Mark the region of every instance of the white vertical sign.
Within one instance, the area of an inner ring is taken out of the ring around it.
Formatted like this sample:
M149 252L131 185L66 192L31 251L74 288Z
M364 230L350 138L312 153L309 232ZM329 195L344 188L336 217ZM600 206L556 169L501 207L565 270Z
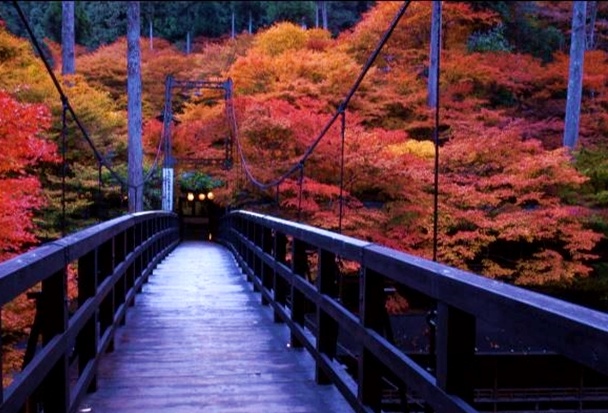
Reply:
M173 211L173 168L163 168L162 179L163 183L162 190L162 209L166 211Z

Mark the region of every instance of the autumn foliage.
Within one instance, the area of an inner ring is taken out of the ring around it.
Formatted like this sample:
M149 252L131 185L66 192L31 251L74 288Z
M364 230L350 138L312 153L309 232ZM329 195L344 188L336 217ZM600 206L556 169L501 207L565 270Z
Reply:
M57 162L57 154L55 145L44 138L45 131L49 128L51 119L48 108L40 104L24 104L19 102L4 91L0 91L0 141L3 149L0 153L0 215L0 260L4 260L37 243L33 218L33 213L46 204L39 178L33 173L35 165L41 162ZM2 309L2 319L3 341L11 343L13 334L19 336L31 325L33 312L32 303L22 295ZM20 364L20 354L13 349L6 348L3 355L5 368L13 369Z
M13 254L22 251L24 246L33 244L36 240L33 233L34 227L32 220L32 212L45 204L39 180L32 172L32 168L39 162L52 162L57 160L56 148L54 144L45 139L42 134L50 125L49 109L42 105L20 103L4 91L0 91L0 141L3 149L0 153L0 202L3 206L0 210L0 259L4 260Z
M185 80L233 80L237 134L233 143L235 167L229 170L196 164L196 158L223 158L231 127L222 90L178 90L173 97L172 150L177 160L176 175L190 171L204 172L227 183L216 191L216 202L225 206L251 208L333 230L431 259L433 250L435 112L426 106L431 2L412 2L344 111L344 130L339 116L328 125L403 2L382 1L365 14L357 26L335 37L321 29L308 29L282 21L253 35L244 33L233 39L196 39L189 55L163 39L154 39L154 47L141 38L144 123L143 136L146 169L159 160L166 75ZM608 176L606 169L608 122L608 54L602 48L585 52L580 148L572 154L561 149L569 61L566 47L552 53L549 60L510 50L470 50L468 40L501 27L499 14L462 2L444 2L439 124L438 259L442 262L494 278L523 285L568 285L585 277L600 277L598 264L606 261L604 233L608 233ZM15 37L0 26L0 138L5 140L0 158L0 258L5 258L36 242L36 233L48 240L59 235L36 210L46 208L57 214L59 177L56 150L60 135L61 102L41 63L26 40ZM77 75L62 80L69 98L102 155L119 171L126 167L126 40L122 38L92 51L78 49ZM109 195L120 201L120 187L109 190L111 178L98 182L98 162L72 122L68 125L69 207L75 222L89 222ZM570 10L561 2L538 2L538 17L567 33ZM295 171L276 186L260 190L245 177L242 159L258 182L268 183L288 171ZM48 42L56 64L60 61L59 45ZM298 166L312 144L316 146L305 162ZM148 193L158 193L157 183L149 183ZM605 42L604 31L597 34Z
M581 204L571 206L573 193L587 182L560 148L568 58L560 51L549 61L511 52L468 52L467 40L502 23L498 14L465 3L449 2L444 5L441 87L440 248L441 261L494 277L527 284L560 281L589 274L599 236L588 228L592 213ZM162 39L156 39L152 48L143 37L141 42L144 95L144 145L148 164L157 157L163 124L157 119L163 107L165 77L170 74L183 79L234 79L239 141L251 172L261 181L269 181L293 167L322 130L353 83L382 34L403 2L378 2L354 29L333 38L329 32L281 22L256 34L218 41L197 41L188 55ZM428 3L413 1L354 96L346 112L343 187L344 232L428 257L432 247L433 113L425 104L431 7ZM274 214L303 217L312 224L338 230L339 223L341 135L340 122L333 123L303 167L303 181L295 172L275 188L257 192L237 169L211 172L231 184L219 190L221 202L236 203L243 190L255 198L278 201ZM124 163L125 137L125 38L92 51L78 50L78 75L71 79L71 101L81 111L97 146ZM222 94L204 90L180 92L174 97L177 123L172 125L173 151L178 159L223 156L222 142L230 132ZM2 31L3 59L21 69L5 73L3 87L29 101L47 103L57 117L59 105L36 57L26 51L26 43ZM608 127L602 108L605 103L605 51L587 52L584 86L589 98L585 100L581 133L584 142L598 143ZM563 7L548 2L540 15L566 28ZM59 46L47 41L57 64L60 59ZM88 154L86 144L74 141L75 153ZM23 80L31 73L40 78L34 85ZM75 171L80 169L81 157L72 155ZM183 164L176 167L183 172L195 166Z
M467 53L464 40L473 32L496 25L498 16L485 12L474 12L465 5L448 3L446 9L446 35L442 76L441 151L439 202L439 257L442 262L520 284L560 283L590 274L590 262L596 257L594 249L601 236L588 227L591 211L582 205L568 205L564 195L574 193L588 180L576 170L569 155L560 148L567 67L561 54L547 64L532 56L507 53ZM430 258L432 247L434 125L431 111L426 106L426 82L424 71L427 63L430 13L430 4L414 3L355 96L347 114L345 154L343 230L349 234ZM334 42L337 49L308 50L305 29L284 23L260 34L247 54L235 62L230 73L241 93L240 130L240 139L256 177L267 182L293 165L317 136L356 77L366 57L401 3L383 2L373 9L353 32ZM340 131L336 122L328 131L306 163L301 188L297 172L277 188L281 209L272 211L294 217L298 214L314 225L338 230ZM330 81L332 88L323 86L335 68L342 82ZM324 68L323 75L315 75L314 65ZM272 199L271 190L263 195Z
M176 160L176 176L189 171L203 172L227 184L214 190L216 203L235 208L244 207L326 228L427 258L433 257L435 127L434 110L426 106L431 2L412 2L344 111L344 130L341 115L329 123L403 2L378 2L353 29L334 37L328 32L282 21L253 35L243 34L233 39L195 39L190 55L163 39L154 39L154 47L141 38L145 169L159 161L166 75L185 80L233 80L237 135L234 139L234 166L231 170L198 164L196 159L223 158L225 140L232 132L222 90L177 90L173 97L172 150ZM470 51L468 39L501 27L500 15L462 2L444 2L440 84L438 226L438 261L490 277L525 286L553 285L569 286L586 277L602 280L601 264L606 262L608 190L607 158L608 56L603 49L586 51L579 151L568 154L561 146L569 61L565 47L545 59L512 50ZM33 246L35 242L59 237L58 225L61 176L57 153L61 129L61 102L39 58L33 54L28 42L0 29L0 139L5 140L0 158L0 260ZM99 153L119 172L126 170L126 40L122 38L92 51L77 48L77 75L59 79ZM119 211L123 197L115 179L105 171L99 176L99 164L74 123L69 121L66 154L70 228L88 225L108 203ZM9 345L23 340L33 319L33 303L22 295L3 308L4 368L19 370L22 354ZM539 16L567 33L570 14L563 2L539 2ZM244 167L261 183L271 182L288 171L295 171L276 186L260 190L246 178ZM409 304L397 294L388 303L390 313L404 311ZM147 187L148 205L154 208L154 194L159 192L158 181L151 180ZM60 46L46 40L56 68L60 65ZM299 163L313 144L315 148L305 162Z

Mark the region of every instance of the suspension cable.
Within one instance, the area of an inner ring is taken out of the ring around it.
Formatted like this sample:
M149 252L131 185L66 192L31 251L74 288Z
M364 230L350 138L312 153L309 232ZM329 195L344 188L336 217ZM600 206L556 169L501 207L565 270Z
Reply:
M298 221L301 221L302 201L303 190L304 172L304 165L300 163L299 168L300 173L299 176L299 186L298 207Z
M62 192L61 203L62 207L61 230L61 235L63 238L66 234L66 185L67 163L66 155L67 151L67 100L62 99L62 118L61 140L62 144L61 148L62 160Z
M164 122L163 125L163 132L161 132L161 139L160 139L156 149L156 153L151 167L147 174L145 176L143 180L143 184L144 184L149 181L154 173L158 167L159 162L161 155L162 150L164 141L165 140L164 135Z
M379 42L376 48L370 56L358 78L344 100L343 103L345 110L353 96L358 89L362 81L376 59L385 43L387 42L399 21L412 1L407 0L402 6L393 19L389 27Z
M433 261L437 262L438 238L438 216L439 176L439 112L440 106L439 102L440 98L439 94L440 92L439 84L440 68L441 42L441 19L437 29L438 31L436 38L437 61L436 70L435 96L434 121L434 144L435 148L434 161L434 183L433 228ZM437 0L439 17L441 15L441 2Z
M412 1L408 0L404 3L395 16L389 27L382 37L340 106L317 137L297 162L284 173L270 182L264 183L256 179L251 171L239 139L236 118L232 104L229 109L229 120L233 129L238 153L242 169L249 181L261 189L267 189L279 185L296 171L300 171L300 183L299 210L301 207L302 188L303 178L303 168L306 161L312 154L320 142L340 115L342 118L343 127L342 132L342 151L340 197L340 231L341 231L343 208L343 201L344 135L345 111L350 101L358 89L365 76L375 61L384 45L390 37L396 26ZM31 39L33 44L44 64L61 98L94 154L99 164L104 166L123 187L136 187L127 182L111 168L97 150L89 135L77 116L49 64L26 18L17 1L12 1ZM156 167L160 152L161 142L152 169L147 175L145 181L151 177Z
M358 89L363 79L373 64L380 52L382 48L389 38L401 18L412 1L408 0L402 6L397 13L386 32L384 34L353 85L342 102L340 106L317 137L297 162L290 167L286 172L274 179L265 183L258 180L253 175L243 151L239 138L238 133L234 136L237 146L237 151L240 159L243 165L244 172L249 180L260 189L267 189L281 183L298 170L312 154L319 143L343 111L347 108L348 104L355 93ZM236 120L233 113L231 122L234 122L236 128Z
M102 167L101 163L98 163L98 199L101 199L102 195L102 183L103 185L102 176Z
M340 177L340 181L339 204L339 233L342 233L343 207L344 201L343 193L344 187L344 168L345 160L344 162L345 152L345 131L346 121L345 117L346 115L345 111L341 111L341 152Z
M13 1L13 5L25 27L26 30L36 51L40 57L56 89L60 96L62 102L66 107L72 118L78 127L87 143L92 150L97 162L105 167L118 182L123 186L136 188L138 185L133 185L127 182L112 168L108 165L104 157L98 151L84 126L81 122L73 108L69 102L68 98L64 92L45 55L29 24L25 15L19 5L17 1Z

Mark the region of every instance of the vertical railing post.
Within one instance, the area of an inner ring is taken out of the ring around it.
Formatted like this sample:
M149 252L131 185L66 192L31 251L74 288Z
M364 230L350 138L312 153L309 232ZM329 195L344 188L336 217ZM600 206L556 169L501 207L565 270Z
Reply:
M280 274L278 268L279 264L285 265L286 261L287 247L287 237L282 233L276 232L274 239L274 255L275 265L273 277L274 284L273 285L275 303L285 306L286 304L287 293L286 282ZM284 322L279 312L275 311L274 314L274 322L279 323Z
M249 265L249 247L247 246L247 242L249 239L249 222L246 218L241 218L241 236L243 252L242 256L245 263L245 265Z
M239 217L240 225L239 224L240 230L239 228L240 237L241 255L242 261L246 267L248 264L248 258L249 260L247 242L248 238L248 222L244 217Z
M79 307L83 306L88 300L94 298L97 292L98 279L98 273L97 250L95 249L80 258L78 262L78 303ZM82 374L90 363L96 356L98 344L97 324L98 318L98 311L95 311L91 317L86 323L78 335L76 343L78 358L79 373ZM97 390L97 375L94 375L88 388L89 393Z
M133 288L135 284L135 263L133 260L126 270L126 290L128 294ZM127 229L126 234L126 244L125 249L126 257L132 254L135 248L134 236L134 228L132 227ZM135 294L133 294L131 301L127 304L130 306L134 306L135 302Z
M157 218L155 218L151 220L152 226L152 232L151 236L154 237L155 241L153 242L153 246L152 253L150 258L151 262L153 258L158 254L160 245L159 244L160 240L156 237L157 232L158 234L159 223Z
M253 248L251 250L251 263L250 267L253 274L253 279L251 280L253 284L253 292L259 292L260 289L256 280L261 280L261 266L262 262L261 257L259 257L257 253L257 249L261 246L262 232L262 225L252 221L252 236L251 240L253 244Z
M384 283L383 276L380 274L367 268L362 268L360 278L360 303L359 312L360 322L365 328L369 328L377 332L381 333L383 328L385 306ZM382 365L366 347L362 344L358 362L358 396L361 403L370 407L374 411L379 412L381 408L382 394Z
M134 261L134 277L136 282L142 275L143 269L143 261L142 252L140 248L144 239L142 230L143 231L141 223L136 223L134 226L134 242L135 250L137 250L137 255ZM138 289L138 293L142 292L142 285L141 283Z
M146 249L146 253L145 258L146 256L145 266L146 270L148 268L153 256L154 243L150 243ZM153 235L153 223L150 219L145 221L146 235L146 239L150 239Z
M114 271L114 239L112 238L100 246L98 253L99 283L101 284L104 280L113 275ZM115 306L113 288L108 295L104 299L100 305L99 319L100 327L100 335L104 335L106 331L113 323ZM111 338L107 349L108 353L114 351L114 338Z
M240 222L239 217L233 214L229 214L227 218L226 237L228 241L234 245L238 243L237 237L235 236L235 232L238 232L240 230L239 223ZM240 250L236 249L238 250L240 254Z
M150 246L149 246L142 251L142 271L147 269L150 259ZM148 240L150 236L150 225L149 221L144 221L141 223L142 227L142 232L143 240Z
M242 221L240 216L234 216L231 221L233 232L231 236L232 238L239 256L244 260L244 249L241 237L242 237L243 233L242 228Z
M247 222L244 217L239 217L239 226L238 224L239 231L239 235L241 254L242 261L246 264L248 259L248 251L246 243L248 234L247 230L248 226Z
M331 317L327 313L322 307L322 301L316 308L317 324L317 336L316 347L321 356L325 356L330 360L335 358L337 346L338 328L337 322ZM326 250L319 249L319 258L317 280L317 288L321 296L328 296L335 299L337 292L337 287L336 283L337 277L336 255ZM317 361L316 366L315 379L318 384L327 384L331 383L331 379L323 370L320 363Z
M48 345L54 337L65 332L68 324L67 295L67 275L65 267L42 281L41 302L42 318L41 329L43 346ZM67 412L70 404L68 365L68 354L63 352L42 383L42 399L45 412Z
M267 292L271 290L273 283L273 271L271 267L262 260L261 267L261 280L262 286ZM270 255L272 252L273 244L273 240L272 231L269 227L264 227L262 231L262 250L266 255ZM263 292L261 301L262 305L268 305L268 301Z
M298 277L306 278L306 273L308 266L306 252L306 244L296 238L293 238L292 247L292 272L294 277ZM295 323L303 327L305 322L305 305L306 307L305 297L302 292L295 287L295 282L292 282L291 289L291 320ZM301 341L297 339L292 328L290 342L292 347L297 348L303 345Z
M457 395L466 402L473 403L474 385L473 369L475 353L476 321L474 316L441 302L437 306L436 353L436 365L437 383L440 388L444 389L447 393Z
M163 217L159 217L157 221L156 235L158 238L158 249L155 255L156 257L164 249L165 237L161 234L163 231L165 227L164 223L164 219Z
M250 271L247 271L247 279L249 282L253 282L253 279L251 273L253 269L253 252L250 246L250 244L253 239L254 227L254 223L249 220L245 220L244 224L245 228L244 229L245 241L244 245L245 251L245 262Z
M115 309L118 309L121 305L125 304L126 292L127 292L126 285L126 272L123 272L115 283L114 290L114 295ZM115 251L114 255L115 259L115 268L124 262L126 254L126 245L125 232L122 232L114 237L114 247ZM126 321L126 314L119 320L120 325L125 325Z

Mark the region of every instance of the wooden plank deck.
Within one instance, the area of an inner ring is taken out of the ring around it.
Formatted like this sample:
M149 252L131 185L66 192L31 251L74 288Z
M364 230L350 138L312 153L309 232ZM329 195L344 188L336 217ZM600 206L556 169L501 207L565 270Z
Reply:
M96 413L167 412L251 412L274 413L353 412L334 386L314 384L314 363L306 350L288 348L289 334L286 326L274 323L270 309L259 304L259 294L253 293L230 253L219 245L201 241L189 241L181 244L158 266L128 312L126 325L118 330L114 352L107 354L100 364L97 392L87 395L79 410Z

